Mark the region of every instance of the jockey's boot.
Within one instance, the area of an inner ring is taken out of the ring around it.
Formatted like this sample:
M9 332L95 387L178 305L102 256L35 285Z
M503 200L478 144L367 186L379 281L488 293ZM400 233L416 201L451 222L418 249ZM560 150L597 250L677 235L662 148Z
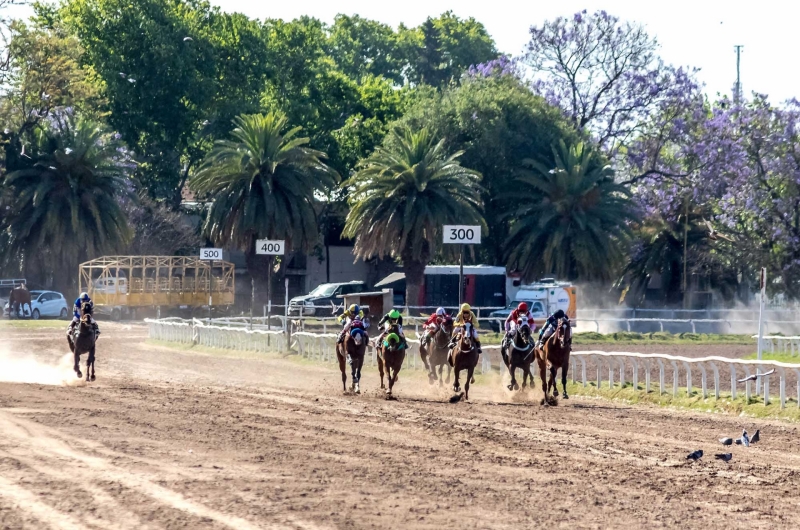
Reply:
M72 336L74 332L75 327L77 323L77 322L73 320L69 325L67 331L67 336Z
M97 323L93 321L92 325L95 333L95 340L97 340L97 337L98 339L101 332L100 333L99 327Z
M343 329L340 333L337 339L337 344L339 344L343 343L345 336L345 330Z
M475 339L475 344L477 348L477 352L480 354L482 354L482 349L480 340Z

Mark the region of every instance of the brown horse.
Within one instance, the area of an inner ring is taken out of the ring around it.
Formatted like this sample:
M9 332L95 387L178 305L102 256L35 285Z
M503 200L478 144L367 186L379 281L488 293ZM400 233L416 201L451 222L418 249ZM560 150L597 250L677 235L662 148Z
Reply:
M392 396L393 387L397 380L405 358L406 343L401 339L397 325L389 329L382 343L377 345L377 360L378 368L381 380L381 389L386 388L387 397ZM385 373L388 381L388 389L384 384L384 375Z
M24 284L11 290L9 295L8 306L9 306L8 313L9 318L13 318L19 316L21 311L23 317L25 315L24 307L27 303L28 309L27 317L32 315L31 298L31 294Z
M543 404L556 404L558 395L556 380L557 369L561 368L563 392L562 397L568 399L566 386L571 345L571 329L568 319L561 318L557 322L556 328L541 348L536 348L536 356L544 393ZM549 378L546 382L546 373L548 367L550 373ZM552 386L553 392L552 399L548 394Z
M420 356L429 372L429 383L434 384L438 379L439 387L443 385L442 377L445 366L447 367L447 376L443 383L449 383L452 368L448 362L448 347L453 329L453 323L452 319L445 319L438 327L436 331L431 338L428 346L420 345Z
M463 370L467 370L467 376L465 382L464 393L464 397L467 401L470 382L474 382L474 371L479 359L479 354L474 340L472 336L472 323L465 323L458 339L455 345L450 352L448 360L454 371L454 384L453 388L456 393L460 392L459 374Z
M83 354L88 354L86 366L87 372L86 377L86 381L95 381L95 363L96 331L92 322L92 311L90 303L84 303L81 308L82 314L80 321L72 333L68 334L67 339L71 350L74 355L74 370L79 378L83 377L79 367L80 357Z
M534 359L534 352L535 342L531 336L531 330L527 318L523 317L517 324L513 337L509 343L504 343L501 348L501 352L503 360L508 369L511 376L511 382L508 386L509 390L519 390L519 386L515 377L515 373L518 368L523 370L523 378L522 389L526 389L528 378L532 388L534 385L534 380L533 375L530 370L531 365Z
M363 364L368 341L368 336L362 327L359 325L351 328L349 332L345 334L344 342L337 344L336 350L342 377L343 391L347 392L346 382L347 378L346 373L346 363L350 363L352 381L351 390L356 394L360 394L360 383L361 371Z

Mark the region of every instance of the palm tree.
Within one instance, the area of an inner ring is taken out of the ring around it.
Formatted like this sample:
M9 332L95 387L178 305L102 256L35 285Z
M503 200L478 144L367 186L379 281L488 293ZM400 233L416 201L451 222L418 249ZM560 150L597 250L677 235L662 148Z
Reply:
M447 224L485 224L480 212L481 202L480 173L463 167L457 162L462 152L447 154L443 140L435 142L426 128L413 132L408 126L392 131L383 146L376 149L371 156L362 162L359 171L343 185L350 188L349 202L351 209L347 216L343 236L355 239L356 255L362 258L393 256L401 259L407 282L406 301L408 305L418 304L426 264L442 242L442 225Z
M131 235L120 201L133 199L132 184L127 175L136 167L115 136L104 127L90 120L61 117L36 133L36 161L32 167L15 171L7 176L4 183L10 203L5 225L8 238L8 255L27 264L38 264L46 275L52 277L64 288L73 287L79 261L124 247Z
M506 244L507 266L520 271L527 281L546 274L553 274L571 279L609 279L623 257L622 244L629 236L628 222L634 217L627 188L614 182L612 169L608 166L601 166L595 153L582 142L568 148L562 140L553 150L555 165L552 169L530 159L524 162L526 168L515 181L515 191L505 195L503 199L514 206L506 216L512 223Z
M213 241L221 245L233 244L246 252L248 271L262 279L266 263L255 259L255 242L257 238L283 239L287 241L287 248L308 250L317 242L318 232L315 208L315 194L336 185L339 175L323 162L326 154L306 147L310 139L298 137L300 126L286 130L287 118L280 111L266 114L240 115L233 120L232 141L217 141L190 182L190 186L199 194L213 199L204 224L204 232Z

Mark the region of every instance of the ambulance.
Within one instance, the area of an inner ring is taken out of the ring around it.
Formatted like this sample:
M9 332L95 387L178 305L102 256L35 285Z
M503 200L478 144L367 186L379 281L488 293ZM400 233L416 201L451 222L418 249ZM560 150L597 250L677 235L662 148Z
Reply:
M570 319L574 327L576 323L577 297L577 288L569 282L558 281L552 278L545 278L536 283L521 285L506 309L491 312L490 317L497 317L497 320L491 320L490 325L493 330L502 331L506 317L523 301L527 304L536 324L537 329L541 327L549 315L561 308Z

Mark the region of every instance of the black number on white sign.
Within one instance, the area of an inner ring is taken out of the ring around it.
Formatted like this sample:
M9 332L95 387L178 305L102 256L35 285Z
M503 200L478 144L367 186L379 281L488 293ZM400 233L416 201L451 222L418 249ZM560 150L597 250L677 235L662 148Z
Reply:
M472 240L474 237L474 231L471 229L461 229L451 228L451 232L450 239L453 240Z

